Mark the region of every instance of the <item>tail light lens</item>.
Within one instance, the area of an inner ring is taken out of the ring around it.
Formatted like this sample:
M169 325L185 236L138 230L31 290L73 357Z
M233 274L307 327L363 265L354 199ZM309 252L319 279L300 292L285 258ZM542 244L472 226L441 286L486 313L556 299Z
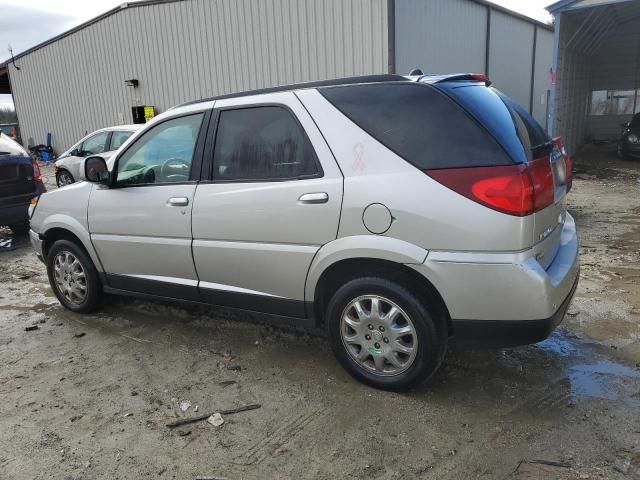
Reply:
M561 153L565 162L566 175L566 185L567 193L569 192L572 186L573 176L573 161L567 153L562 141L561 137L557 137L553 139L556 146Z
M39 165L36 160L32 158L32 162L34 174L34 182L38 182L42 180L42 174Z
M554 202L554 184L549 157L544 157L528 163L519 165L430 170L424 171L429 176L445 186L470 199L500 212L516 216L526 216L543 209Z

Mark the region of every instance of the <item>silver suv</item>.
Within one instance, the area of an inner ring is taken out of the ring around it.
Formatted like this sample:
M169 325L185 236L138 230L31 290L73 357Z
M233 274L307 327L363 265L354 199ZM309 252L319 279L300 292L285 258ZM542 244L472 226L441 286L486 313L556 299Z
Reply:
M41 196L31 215L31 239L35 251L45 261L52 289L64 307L81 314L96 309L104 292L212 304L271 314L303 326L325 328L337 359L351 375L375 387L402 390L428 379L440 366L452 338L506 347L540 341L562 320L577 284L579 270L576 226L565 208L565 197L571 185L571 164L558 140L552 141L528 113L497 90L482 75L372 76L311 83L223 96L182 105L159 115L117 150L112 171L100 156L84 159L86 181Z

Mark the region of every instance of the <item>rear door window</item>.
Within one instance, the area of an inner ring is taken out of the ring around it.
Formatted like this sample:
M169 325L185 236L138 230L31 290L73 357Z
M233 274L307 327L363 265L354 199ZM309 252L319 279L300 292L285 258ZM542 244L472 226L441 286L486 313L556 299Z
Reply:
M302 127L288 109L277 106L265 106L225 110L220 112L214 152L213 179L227 181L262 181L307 178L318 176L322 173L314 150Z
M421 170L482 166L505 165L513 163L500 146L483 127L458 105L444 94L430 85L410 83L385 83L319 88L322 95L338 109L375 139Z

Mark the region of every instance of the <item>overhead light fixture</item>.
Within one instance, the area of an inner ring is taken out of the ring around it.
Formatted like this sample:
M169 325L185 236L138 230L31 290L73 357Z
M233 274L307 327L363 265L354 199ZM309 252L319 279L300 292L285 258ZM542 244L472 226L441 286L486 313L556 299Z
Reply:
M130 80L125 80L125 84L128 86L134 87L134 88L138 87L139 83L140 82L136 79L128 79Z

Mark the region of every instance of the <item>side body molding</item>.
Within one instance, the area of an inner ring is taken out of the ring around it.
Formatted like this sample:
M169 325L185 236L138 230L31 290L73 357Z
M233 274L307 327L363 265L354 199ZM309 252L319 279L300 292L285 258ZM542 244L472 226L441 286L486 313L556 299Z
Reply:
M410 243L391 237L368 235L356 235L337 239L322 246L315 256L309 269L305 286L305 301L310 302L314 301L316 287L323 272L332 265L343 260L361 258L385 260L401 264L423 264L429 251Z

